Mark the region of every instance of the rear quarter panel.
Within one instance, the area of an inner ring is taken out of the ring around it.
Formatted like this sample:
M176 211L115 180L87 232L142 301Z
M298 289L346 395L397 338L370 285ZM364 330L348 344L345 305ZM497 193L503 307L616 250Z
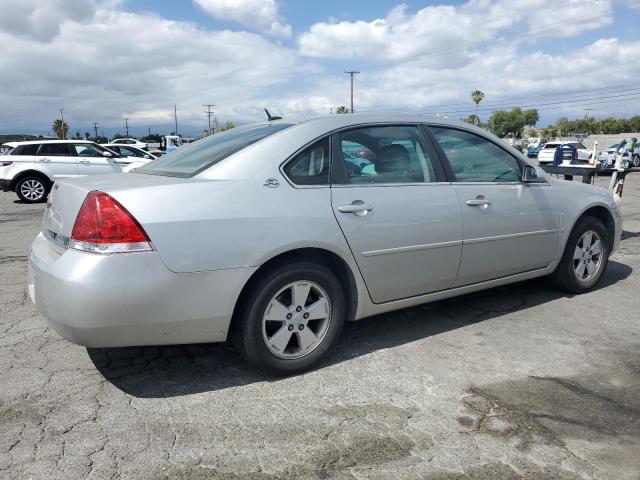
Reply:
M168 268L175 272L193 272L258 266L280 253L297 248L308 247L325 248L347 260L351 253L331 211L330 188L295 188L282 181L278 188L269 188L255 180L218 180L168 184L143 189L117 190L110 193L127 208L142 225Z

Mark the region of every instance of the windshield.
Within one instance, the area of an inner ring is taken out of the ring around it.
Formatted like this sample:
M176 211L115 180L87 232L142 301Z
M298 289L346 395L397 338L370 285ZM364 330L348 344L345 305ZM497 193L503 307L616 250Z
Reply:
M135 170L137 173L181 177L191 177L201 172L233 154L275 133L291 126L291 124L270 124L266 125L255 125L236 128L212 135L208 137L180 148L150 163Z

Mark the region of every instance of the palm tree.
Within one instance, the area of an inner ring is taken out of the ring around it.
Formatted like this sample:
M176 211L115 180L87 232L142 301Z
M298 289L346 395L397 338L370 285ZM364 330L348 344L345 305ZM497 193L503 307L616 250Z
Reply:
M472 100L476 105L476 117L479 118L478 115L478 111L479 103L484 99L485 95L482 91L478 90L474 90L476 91L471 92L471 96Z
M52 127L52 129L55 134L61 139L65 139L67 137L68 131L68 125L65 121L64 124L61 119L57 119L53 122Z

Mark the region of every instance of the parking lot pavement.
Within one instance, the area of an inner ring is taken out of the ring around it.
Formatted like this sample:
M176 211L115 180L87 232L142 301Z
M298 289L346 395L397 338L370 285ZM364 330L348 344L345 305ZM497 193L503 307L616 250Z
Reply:
M47 328L26 295L27 250L39 227L43 206L15 203L13 194L0 193L0 478L211 478L263 480L281 478L559 479L590 478L637 479L640 471L640 301L640 178L628 177L623 202L625 231L620 251L612 258L600 289L576 298L557 293L542 279L368 319L348 325L337 351L316 371L286 379L272 379L255 372L225 345L172 346L159 348L88 349L69 343Z

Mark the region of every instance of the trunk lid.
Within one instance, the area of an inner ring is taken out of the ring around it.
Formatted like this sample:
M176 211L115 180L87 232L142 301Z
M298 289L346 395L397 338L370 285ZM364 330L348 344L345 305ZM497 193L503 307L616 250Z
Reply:
M88 193L95 190L103 191L117 198L117 191L163 186L167 184L184 183L194 179L182 179L130 173L124 174L108 174L97 176L91 176L57 181L49 194L42 224L42 233L49 241L53 249L61 254L66 250L77 215Z

